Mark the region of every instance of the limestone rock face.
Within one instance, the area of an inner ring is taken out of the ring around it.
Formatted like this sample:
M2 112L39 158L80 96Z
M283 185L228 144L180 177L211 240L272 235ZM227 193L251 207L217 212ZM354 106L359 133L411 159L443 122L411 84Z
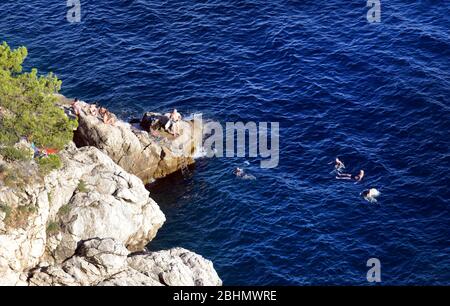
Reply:
M79 241L95 237L112 237L123 244L131 250L140 250L150 241L154 238L158 230L165 221L165 217L156 203L149 196L148 192L139 178L126 172L108 157L97 149L92 147L86 147L72 151L68 150L61 155L66 166L55 174L66 183L63 187L59 184L57 203L51 206L59 210L52 210L53 219L62 225L59 233L51 238L51 243L48 249L54 258L58 261L66 259L73 254ZM68 203L61 206L60 203Z
M223 284L215 271L211 262L196 254L181 248L176 248L171 250L149 253L132 254L119 242L110 238L105 239L93 239L82 242L74 255L62 264L46 267L41 267L32 272L29 279L30 285L99 285L104 286L149 285L153 286L170 285L174 286L191 285L210 285L215 286Z
M118 243L112 239L94 239L83 242L74 255L63 263L58 265L43 267L31 272L29 280L30 285L83 285L81 286L95 285L112 275L121 271L126 267L126 263L129 252L122 244Z
M181 248L173 248L173 249L149 253L137 256L132 256L128 259L128 263L131 268L154 278L158 276L159 281L163 284L171 286L220 286L222 283L215 270L211 261L205 259L201 256L185 249Z
M35 188L28 187L18 192L14 189L9 188L4 186L0 186L0 204L9 209L0 210L0 285L26 285L26 277L21 273L25 270L38 264L42 255L45 251L46 237L46 226L49 208L49 202L42 185L36 185ZM10 219L18 219L11 222Z
M156 234L165 221L165 217L157 205L149 196L148 192L140 179L126 172L98 149L91 147L86 147L79 149L72 145L60 154L64 165L62 169L54 171L43 179L22 188L13 188L0 184L0 252L0 285L26 285L26 279L24 274L44 260L51 263L61 262L73 255L79 241L97 237L103 238L112 237L131 250L141 250ZM50 224L54 228L49 232Z
M78 118L79 126L75 134L74 140L77 146L93 146L99 149L106 154L115 162L125 170L137 176L145 183L151 182L155 179L160 178L177 171L194 162L193 157L201 142L201 123L193 120L189 122L185 121L180 122L181 135L178 137L163 137L151 135L143 129L131 125L125 122L118 120L114 125L106 124L96 116L91 115L88 110L90 105L83 102L79 102L82 107ZM141 125L149 127L151 123L144 117Z

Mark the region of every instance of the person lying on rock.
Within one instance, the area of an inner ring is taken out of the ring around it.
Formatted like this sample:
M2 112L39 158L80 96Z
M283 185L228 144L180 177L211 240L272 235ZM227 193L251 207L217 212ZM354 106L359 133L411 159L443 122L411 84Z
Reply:
M114 125L116 121L114 115L108 111L104 114L103 119L103 121L105 124Z
M109 112L105 107L101 107L99 110L99 114L104 123L107 124L114 125L115 121L115 119L114 115Z

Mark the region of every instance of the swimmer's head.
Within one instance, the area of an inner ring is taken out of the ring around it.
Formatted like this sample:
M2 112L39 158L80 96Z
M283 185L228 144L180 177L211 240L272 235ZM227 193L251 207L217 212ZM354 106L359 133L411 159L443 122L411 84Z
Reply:
M237 167L234 172L235 175L239 177L241 177L245 175L243 170L241 168Z
M363 190L365 191L361 192L361 196L365 197L369 196L370 191L368 190Z

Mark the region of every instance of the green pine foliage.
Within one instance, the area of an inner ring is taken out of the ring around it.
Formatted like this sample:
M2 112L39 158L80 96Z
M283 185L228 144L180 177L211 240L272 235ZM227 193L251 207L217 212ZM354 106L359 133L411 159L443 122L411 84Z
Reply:
M0 155L2 155L6 160L11 161L27 161L31 160L32 156L30 151L29 150L21 149L13 147L2 147L4 148L0 148Z
M49 174L52 170L56 170L61 168L62 166L62 162L59 156L57 155L50 155L46 157L42 157L38 159L37 160L41 174L45 175Z
M61 89L61 82L51 73L45 76L39 76L37 70L33 69L29 72L22 72L22 65L28 53L26 47L22 47L12 50L5 41L0 47L0 145L10 146L17 142L21 137L26 137L30 142L34 142L36 146L44 148L61 149L73 138L73 131L77 126L77 122L68 118L62 109L56 106L56 97L53 95Z

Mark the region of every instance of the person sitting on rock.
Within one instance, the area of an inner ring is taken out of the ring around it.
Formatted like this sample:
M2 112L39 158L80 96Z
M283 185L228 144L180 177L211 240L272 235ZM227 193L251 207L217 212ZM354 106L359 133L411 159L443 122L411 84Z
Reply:
M81 108L78 98L76 98L75 97L74 102L71 103L71 106L73 110L75 115L78 116L79 116L82 110L82 106Z
M31 141L31 145L30 145L34 153L33 154L33 158L35 158L40 157L38 156L42 153L41 152L36 146L33 141L32 143Z
M98 110L95 104L91 104L89 107L89 112L90 110L91 115L96 116L98 116Z
M107 109L104 107L100 107L99 111L99 115L102 117L107 113Z

